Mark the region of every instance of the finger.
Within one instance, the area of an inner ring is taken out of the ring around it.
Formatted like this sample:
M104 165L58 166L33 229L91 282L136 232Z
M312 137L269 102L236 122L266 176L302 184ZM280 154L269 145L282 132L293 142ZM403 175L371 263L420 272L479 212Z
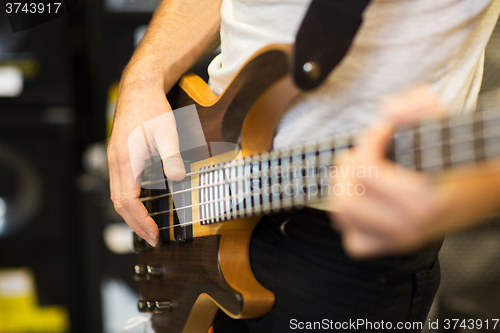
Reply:
M385 238L380 235L375 234L361 231L362 230L352 230L344 234L342 238L342 242L345 252L351 257L357 259L366 259L377 256L380 256L388 253L389 251L387 247L388 242Z
M179 142L174 113L169 111L144 123L144 130L149 144L154 147L155 151L159 154L163 162L163 165L165 176L171 180L178 181L182 180L186 175L184 164L179 149Z
M356 148L352 157L356 164L367 165L374 165L384 159L387 154L387 147L393 135L393 124L386 122L379 123L369 128L361 135Z
M115 206L115 209L130 227L141 237L149 242L154 247L155 243L147 233L138 226L128 213L122 206L120 202L121 190L120 192L119 172L115 166L116 164L114 158L111 158L109 162L110 168L110 181L111 199ZM110 156L111 154L107 154Z
M121 161L119 164L119 177L118 181L114 181L115 193L117 193L117 199L115 199L115 208L120 214L131 228L140 236L146 240L154 247L158 241L158 228L155 222L148 214L147 210L139 199L141 189L137 184L134 176L132 172L131 164Z
M350 201L352 204L344 204L342 210L337 213L335 217L337 226L341 233L343 245L346 252L351 256L357 258L365 258L388 253L392 249L391 246L394 245L396 237L394 227L400 219L398 214L379 201L375 199L367 197L359 197ZM362 205L363 209L357 209L358 205Z
M428 84L419 84L401 92L387 96L381 99L380 106L383 118L389 121L401 124L410 124L423 119L441 118L447 115L447 111L442 106L438 95L432 91L432 87Z

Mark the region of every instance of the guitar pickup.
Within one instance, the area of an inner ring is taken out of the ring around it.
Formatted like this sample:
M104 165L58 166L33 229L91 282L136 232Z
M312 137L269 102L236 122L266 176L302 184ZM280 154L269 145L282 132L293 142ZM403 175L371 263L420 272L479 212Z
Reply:
M159 313L171 311L173 308L171 301L147 301L142 300L138 301L138 308L139 312L144 313Z

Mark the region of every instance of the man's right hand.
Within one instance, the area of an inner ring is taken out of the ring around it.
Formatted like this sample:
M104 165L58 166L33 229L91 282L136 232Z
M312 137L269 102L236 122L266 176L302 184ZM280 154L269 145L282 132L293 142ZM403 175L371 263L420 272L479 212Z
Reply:
M179 146L175 120L169 103L166 98L162 81L143 77L138 80L131 80L137 77L132 70L128 70L123 76L120 86L112 134L108 146L108 158L110 173L110 179L111 199L116 210L136 233L154 247L158 242L158 228L139 198L141 190L140 185L140 177L146 161L153 156L160 156L163 162L165 175L172 180L182 180L185 175L184 165L179 152Z
M137 234L153 245L158 244L158 228L139 199L140 192L139 177L147 160L155 155L160 156L163 162L165 175L172 180L182 180L185 175L184 165L179 153L179 146L174 116L165 94L205 51L211 51L216 47L219 35L221 0L204 1L196 0L164 0L159 5L150 23L147 31L126 68L121 80L113 129L108 148L108 159L110 171L111 198L117 211Z

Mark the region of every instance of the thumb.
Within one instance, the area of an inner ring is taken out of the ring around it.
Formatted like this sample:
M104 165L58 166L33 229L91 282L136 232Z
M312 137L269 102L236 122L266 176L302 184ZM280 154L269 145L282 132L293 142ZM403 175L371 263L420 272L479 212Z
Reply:
M175 119L173 112L169 111L144 123L144 130L149 142L153 144L152 147L155 151L154 154L160 155L163 162L164 173L167 178L176 181L182 180L186 175L184 164L179 149L179 141Z

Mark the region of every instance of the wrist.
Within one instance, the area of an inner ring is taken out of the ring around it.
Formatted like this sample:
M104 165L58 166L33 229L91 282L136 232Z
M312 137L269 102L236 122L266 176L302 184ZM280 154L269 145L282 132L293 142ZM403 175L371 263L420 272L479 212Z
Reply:
M128 89L145 89L150 91L153 90L160 90L165 91L165 73L157 67L151 65L151 63L147 61L139 63L131 61L125 69L122 75L119 86L119 92Z

